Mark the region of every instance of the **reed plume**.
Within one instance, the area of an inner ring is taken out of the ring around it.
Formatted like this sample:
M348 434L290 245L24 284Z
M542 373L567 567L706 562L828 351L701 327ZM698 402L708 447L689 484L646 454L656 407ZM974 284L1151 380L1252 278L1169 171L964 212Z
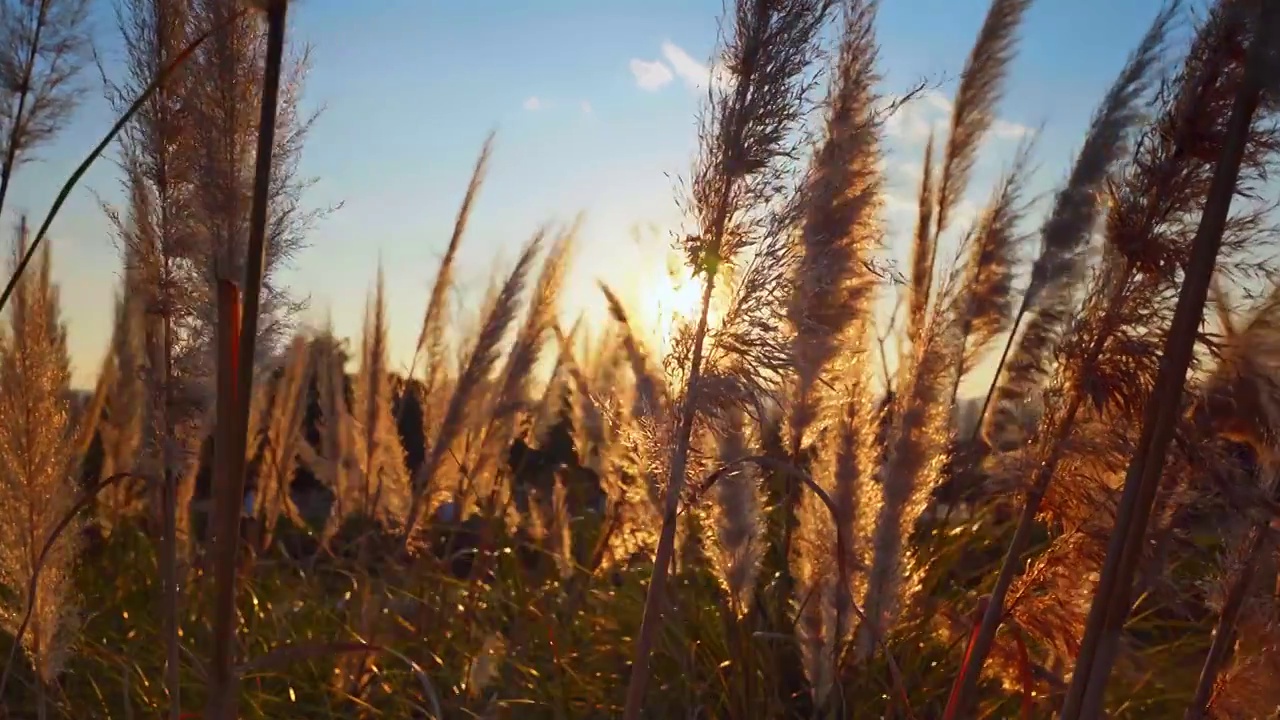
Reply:
M527 279L544 239L544 233L540 231L526 245L514 268L487 311L465 365L456 382L446 410L423 464L413 478L412 497L406 517L404 533L406 542L410 540L428 503L432 501L431 494L437 490L435 483L445 456L454 442L463 432L468 411L499 359L499 348L515 318ZM456 497L460 505L465 505L466 497Z
M534 285L529 301L524 324L518 331L490 403L489 418L474 462L469 463L469 470L477 481L489 483L489 469L500 464L501 453L510 445L515 436L519 418L531 415L533 410L530 388L532 375L541 359L547 333L555 321L560 293L568 267L568 261L581 219L579 218L573 225L557 234L548 251L538 278ZM482 486L476 489L481 496L487 496L491 488Z
M913 345L917 344L925 323L930 301L934 280L933 264L935 256L935 239L933 233L933 220L938 193L933 186L935 177L934 160L934 135L931 130L925 148L917 204L917 217L911 252L911 271L908 300L906 334L908 341Z
M490 133L482 146L457 215L448 246L437 270L409 371L411 377L416 370L420 355L425 357L424 382L424 427L427 433L435 433L437 424L436 411L442 407L435 399L441 393L446 369L445 323L448 317L449 294L454 286L454 263L473 207L485 180L496 133Z
M291 487L298 464L299 447L306 442L302 435L302 425L312 380L311 350L306 339L299 336L289 346L274 384L259 391L254 399L259 406L255 414L257 427L250 430L252 460L256 460L256 484L250 509L259 533L257 551L270 546L275 526L283 513L295 526L302 527L304 523L291 495Z
M823 702L833 680L833 649L849 640L854 601L861 603L865 589L866 547L856 542L866 535L879 504L878 486L871 482L875 434L867 430L876 423L865 364L873 322L870 314L879 279L872 270L873 256L882 246L880 149L883 121L875 91L877 50L874 34L875 2L847 4L840 49L827 102L826 133L812 160L804 199L805 209L788 313L794 332L795 391L789 410L791 456L798 459L806 431L814 425L815 477L836 503L836 516L808 492L798 499L795 522L796 545L790 541L792 526L788 515L783 547L797 581L795 589L803 660L818 703ZM831 572L832 560L852 571L846 587ZM841 559L835 538L838 526L848 539ZM799 487L788 477L787 503Z
M714 489L715 496L707 514L712 537L706 548L711 568L729 600L730 606L738 617L744 616L750 607L763 550L762 501L757 474L749 467L737 467L720 478ZM723 464L733 463L748 455L748 442L745 413L737 412L725 419L716 435L718 457Z
M136 274L126 270L123 286L117 296L115 318L109 352L99 374L110 382L101 422L98 427L98 439L103 452L98 478L107 479L121 472L135 472L143 441L146 398L142 300ZM99 519L108 529L128 517L141 515L145 508L146 492L136 481L129 480L107 488L99 496Z
M1077 284L1082 277L1083 254L1102 211L1102 195L1109 174L1126 151L1128 136L1144 115L1141 103L1151 90L1164 48L1164 41L1181 3L1175 2L1166 6L1159 14L1104 99L1094 119L1068 179L1055 198L1053 207L1040 232L1041 250L1032 267L1030 281L1023 295L998 371L978 416L988 441L1011 446L1022 441L1015 430L1020 402L1041 386L1048 372L1047 363L1065 330ZM1014 336L1026 312L1035 312L1014 348ZM993 400L996 406L990 418L985 420L987 407Z
M359 461L361 515L392 525L402 523L410 501L411 491L404 450L393 416L392 390L388 365L388 325L384 275L380 267L375 288L366 310L360 350L360 364L352 386L352 407L357 435L353 440L355 454Z
M655 414L664 407L666 390L665 384L653 367L648 354L640 344L634 332L622 302L610 288L602 283L601 288L606 300L611 316L619 328L619 340L634 380L634 401L631 411L632 417L647 417Z
M73 572L79 550L79 520L73 520L71 530L58 536L37 576L37 561L48 537L74 504L81 461L74 448L76 430L70 414L70 367L57 287L51 279L51 254L47 244L40 254L34 273L23 278L13 296L0 346L0 501L6 509L6 521L0 524L0 583L15 591L0 607L0 618L8 631L14 633L29 609L31 618L21 646L35 669L38 717L46 717L47 689L63 669L78 622ZM29 241L24 218L14 243L12 268L25 251ZM33 606L27 607L25 590L34 585Z
M191 190L186 231L193 235L190 259L203 282L192 284L206 360L212 357L215 288L221 278L240 282L245 275L257 144L262 119L258 113L266 68L267 28L265 12L240 13L240 4L221 0L187 0L191 21L197 27L224 27L196 54L180 96L186 124L180 155ZM306 234L326 210L307 207L303 197L311 181L299 173L299 159L314 117L300 115L298 103L309 64L305 48L284 58L272 129L266 232L261 320L257 320L255 364L270 359L291 330L292 317L303 307L276 278L278 271L305 246Z
M359 460L355 452L354 440L356 433L354 421L347 398L347 383L345 369L346 355L340 344L330 330L317 336L310 341L311 363L314 369L319 416L318 425L318 447L313 447L311 443L302 443L299 448L301 462L332 494L333 500L321 534L322 543L334 537L345 518L360 511L359 499L362 495L356 469Z
M814 156L809 172L804 216L788 314L794 333L795 396L790 415L793 455L802 443L804 432L820 412L814 394L820 377L840 350L848 328L863 322L875 287L875 278L868 270L872 254L881 246L882 234L878 216L882 178L879 172L881 121L874 109L877 99L874 86L880 79L876 69L877 49L873 27L877 3L856 1L846 6L840 50L827 103L825 137ZM866 339L855 336L854 341L860 344Z
M994 0L989 7L982 26L967 59L953 103L949 134L938 173L936 193L930 192L932 181L931 152L927 149L921 201L925 202L925 194L932 195L933 208L930 212L921 211L913 273L912 305L909 317L910 337L916 342L927 317L932 291L938 245L943 232L948 228L956 207L967 190L970 176L982 141L995 120L995 110L1003 95L1005 79L1016 50L1016 32L1031 0Z
M1013 449L1025 442L1018 407L1041 388L1040 383L1069 320L1078 281L1084 269L1081 254L1099 214L1098 194L1113 165L1120 157L1133 126L1139 119L1139 105L1151 83L1177 5L1161 10L1098 109L1065 187L1056 196L1053 208L1041 229L1042 250L1032 269L1031 286L1040 286L1027 292L1014 321L1015 330L1029 305L1027 297L1037 298L1036 314L1022 334L1013 361L996 376L1001 388L995 393L1009 401L993 415L985 435L994 446ZM1056 433L1045 436L1039 450L1045 453L1029 488L1023 510L1003 562L981 624L970 645L966 661L959 674L948 717L964 715L1005 609L1005 600L1030 537L1034 521L1080 407L1081 395L1074 395L1052 426ZM1005 354L1014 342L1012 333Z
M700 231L684 239L685 256L696 277L703 276L703 291L689 359L678 426L674 432L663 526L630 676L624 714L625 720L638 720L643 701L650 652L675 541L678 504L685 480L695 419L701 407L700 386L708 328L709 308L721 266L732 267L740 255L755 248L776 225L766 219L779 191L785 189L797 145L793 135L807 114L812 81L808 74L816 55L818 36L833 4L828 0L742 0L734 5L733 28L722 50L722 61L732 81L711 89L700 135L701 148L692 183L692 209Z
M865 606L871 637L881 636L896 616L905 592L910 592L911 565L906 540L941 477L950 438L951 409L946 400L955 383L954 374L961 366L965 343L943 302L931 302L937 245L955 207L967 189L969 175L980 143L991 126L1015 45L1015 34L1029 1L1023 0L993 0L972 50L954 102L951 126L934 193L931 167L925 167L915 247L907 333L911 343L910 354L900 366L899 392L894 398L884 463L880 470L883 496L875 526ZM926 149L927 162L932 163L932 150Z
M1022 199L1030 155L1031 146L1028 142L1021 148L1013 165L999 183L981 217L962 246L962 250L967 256L956 292L950 300L950 308L962 347L951 393L950 405L956 404L960 383L998 336L1009 330L1013 320L1013 288L1019 246L1024 237L1018 227L1027 209Z

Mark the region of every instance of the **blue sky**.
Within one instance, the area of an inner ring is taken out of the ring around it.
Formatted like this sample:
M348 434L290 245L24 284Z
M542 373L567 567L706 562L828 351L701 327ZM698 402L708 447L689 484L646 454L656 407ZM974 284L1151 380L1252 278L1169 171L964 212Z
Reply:
M598 307L594 280L605 279L643 312L652 287L663 279L667 247L660 230L633 237L636 226L674 227L679 218L673 198L673 176L686 174L695 148L695 114L703 94L692 86L712 53L720 0L298 0L291 5L291 41L312 44L314 63L304 94L308 107L325 107L304 153L303 172L318 179L307 200L314 205L345 204L314 230L309 246L283 275L299 295L311 297L313 319L330 311L341 334L354 334L380 259L385 267L390 303L393 363L407 363L432 278L478 149L489 130L498 129L497 150L462 253L462 281L480 293L540 224L586 214L566 304ZM1160 6L1154 0L1041 0L1030 10L998 126L976 171L971 200L976 208L1011 155L1022 128L1039 126L1037 191L1048 191L1063 177L1093 109ZM916 103L894 122L888 144L888 220L897 237L909 229L910 207L925 131L940 119L987 5L981 0L885 0L878 24L886 93L900 92L922 77L945 80L938 95ZM61 283L77 384L93 377L109 337L111 297L119 277L119 259L98 201L117 202L121 195L112 165L102 161L79 186L53 228L56 276ZM63 180L111 123L94 71L88 72L86 102L64 135L17 175L4 221L23 210L41 219ZM100 49L113 73L119 53L110 14L104 6L95 16Z

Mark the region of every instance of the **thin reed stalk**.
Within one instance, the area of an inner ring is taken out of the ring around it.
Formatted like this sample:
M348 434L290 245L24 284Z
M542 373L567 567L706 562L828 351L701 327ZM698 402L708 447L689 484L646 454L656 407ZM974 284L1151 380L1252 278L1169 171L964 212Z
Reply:
M694 424L700 410L710 308L721 266L769 240L761 234L777 231L774 218L760 216L786 185L789 160L793 158L792 136L806 115L811 82L806 75L817 54L817 39L833 4L830 0L739 0L734 9L734 31L723 50L724 59L734 81L725 91L711 90L707 126L702 130L702 158L692 187L702 233L685 239L685 247L695 275L704 281L685 377L684 395L674 432L663 520L630 674L623 715L624 720L639 720L649 673L650 654L661 616L669 568L674 554L679 500L684 488Z
M1180 412L1184 385L1245 151L1267 72L1268 42L1276 39L1276 22L1280 9L1275 2L1261 2L1243 78L1233 104L1220 156L1213 176L1168 335L1165 341L1156 381L1145 412L1141 438L1129 466L1103 569L1095 592L1072 679L1060 716L1064 720L1100 717L1105 689L1118 650L1120 634L1131 609L1132 581L1170 443Z
M235 561L237 557L238 524L232 525L240 516L242 488L240 494L230 491L238 485L231 473L238 469L228 449L235 446L234 434L236 417L237 383L236 365L239 360L239 344L241 340L241 299L239 289L234 283L224 280L219 282L217 296L218 303L215 428L214 433L214 530L213 537L215 582L224 582L225 560L230 559L231 574L235 572ZM233 692L234 680L226 671L234 662L230 645L218 641L213 648L211 682L215 694ZM215 622L224 622L219 615L220 608L215 604Z

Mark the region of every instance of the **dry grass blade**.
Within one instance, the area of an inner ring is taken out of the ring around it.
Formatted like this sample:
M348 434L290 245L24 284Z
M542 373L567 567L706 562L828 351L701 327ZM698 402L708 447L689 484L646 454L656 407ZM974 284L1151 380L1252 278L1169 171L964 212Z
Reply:
M225 23L207 30L192 41L169 63L157 75L76 169L63 185L34 238L0 295L0 311L5 307L18 281L44 239L53 221L74 188L89 168L102 154L124 128L144 106L161 86L212 36L227 29L240 20L247 10L239 10Z

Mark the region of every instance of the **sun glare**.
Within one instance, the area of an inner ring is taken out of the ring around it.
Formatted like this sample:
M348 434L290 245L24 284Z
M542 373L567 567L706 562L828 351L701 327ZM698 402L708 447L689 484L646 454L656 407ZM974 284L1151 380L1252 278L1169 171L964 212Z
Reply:
M686 324L696 323L700 312L703 287L697 279L693 278L690 271L682 262L674 261L668 263L667 272L656 279L648 289L647 301L654 316L654 329L663 352L669 351L680 327ZM708 324L714 326L718 318L714 300L708 318Z

